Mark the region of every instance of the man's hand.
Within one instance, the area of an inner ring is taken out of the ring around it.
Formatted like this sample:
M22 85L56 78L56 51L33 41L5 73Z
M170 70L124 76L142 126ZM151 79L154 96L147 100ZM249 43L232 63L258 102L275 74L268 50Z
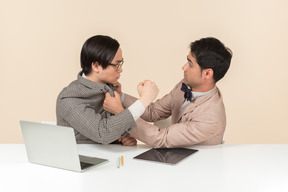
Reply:
M105 110L113 114L117 114L124 110L123 106L122 105L121 98L118 92L116 91L114 91L114 93L115 97L111 97L111 95L107 92L105 95L105 99L103 105L104 110Z
M144 82L140 82L137 87L137 88L140 98L139 100L141 101L145 108L151 103L153 102L153 101L157 96L159 92L159 90L156 84L153 82L149 80L145 80Z
M137 140L134 138L128 135L126 135L124 136L117 140L123 144L121 145L128 146L133 146L137 144Z

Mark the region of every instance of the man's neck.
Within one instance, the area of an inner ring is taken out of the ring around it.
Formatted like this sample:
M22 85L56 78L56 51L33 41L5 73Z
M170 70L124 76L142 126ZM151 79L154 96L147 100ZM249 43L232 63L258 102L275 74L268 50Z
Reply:
M202 85L201 87L193 88L192 89L193 92L207 92L211 90L215 87L215 83L211 83L211 84Z
M98 83L105 84L101 82L100 82L98 78L95 78L97 77L92 74L92 73L85 75L83 72L82 77L83 77L93 82Z

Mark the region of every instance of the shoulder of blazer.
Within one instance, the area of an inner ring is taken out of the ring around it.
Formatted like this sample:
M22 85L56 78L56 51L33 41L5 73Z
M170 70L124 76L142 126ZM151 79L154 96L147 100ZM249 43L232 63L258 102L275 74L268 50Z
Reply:
M95 90L97 92L103 93L104 91L104 93L109 92L111 96L114 96L113 90L114 91L116 90L116 87L113 86L109 84L110 85L104 84L93 82L83 77L82 78L81 71L78 75L77 80L80 84L88 88Z
M203 96L201 96L195 99L195 103L194 101L195 106L198 106L205 102L213 97L217 97L221 98L221 95L219 90L217 86L216 86L214 90L213 90L209 93Z
M90 88L91 89L100 89L98 90L104 89L104 86L106 85L102 84L93 82L83 77L82 76L80 72L77 77L77 82L78 82L86 87Z

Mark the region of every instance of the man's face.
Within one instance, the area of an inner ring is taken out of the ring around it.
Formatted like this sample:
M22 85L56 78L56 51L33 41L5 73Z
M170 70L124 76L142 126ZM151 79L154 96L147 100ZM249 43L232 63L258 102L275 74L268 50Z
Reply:
M110 83L108 84L113 84L117 83L120 77L120 73L122 73L122 67L119 67L117 70L117 67L113 65L108 65L106 69L104 69L101 67L99 75L99 80L100 78L101 83L105 84ZM112 64L118 64L122 62L123 61L122 52L121 48L119 47L111 63Z
M199 88L203 83L203 81L201 69L194 56L193 57L190 51L187 57L187 62L182 68L182 69L184 72L184 83L188 85L192 88L193 91L197 91Z

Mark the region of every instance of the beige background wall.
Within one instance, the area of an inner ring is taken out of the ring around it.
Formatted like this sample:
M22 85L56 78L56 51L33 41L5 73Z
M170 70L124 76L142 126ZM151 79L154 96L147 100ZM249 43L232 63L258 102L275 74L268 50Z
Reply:
M0 143L23 143L20 127L19 120L26 120L35 121L48 120L55 121L55 100L61 89L76 78L76 74L80 71L79 56L81 47L85 40L91 36L98 34L104 34L112 36L120 42L125 59L124 70L120 79L124 92L137 96L136 87L139 82L145 79L151 79L157 82L160 89L159 98L170 91L183 77L182 66L186 61L189 43L202 37L213 36L218 38L231 48L234 54L231 67L226 76L218 84L224 96L228 118L226 136L226 143L288 143L288 125L287 121L288 97L288 11L288 1L274 0L240 0L236 1L226 0L206 0L202 1L186 0L173 1L165 0L148 0L142 1L130 0L101 0L82 1L62 0L39 1L35 0L0 0L0 85L1 89L0 126Z

